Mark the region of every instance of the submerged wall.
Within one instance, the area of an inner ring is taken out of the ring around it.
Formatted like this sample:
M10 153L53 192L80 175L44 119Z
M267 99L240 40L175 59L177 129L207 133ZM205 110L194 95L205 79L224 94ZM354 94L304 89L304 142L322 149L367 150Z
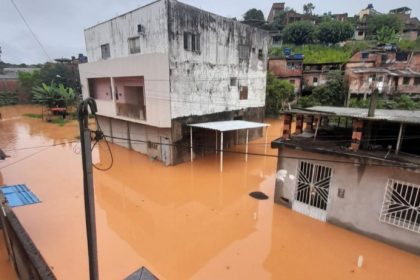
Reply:
M277 169L288 175L277 177L275 189L275 201L291 207L295 198L297 172L300 158L316 158L320 161L310 160L305 161L318 164L332 168L332 172L327 211L327 221L357 232L365 234L373 238L389 243L406 250L420 254L420 234L383 222L379 220L388 178L416 184L420 184L420 172L396 167L373 166L322 161L324 160L345 161L353 161L350 158L309 152L287 148L280 148ZM338 194L339 189L344 190L344 197L340 198Z

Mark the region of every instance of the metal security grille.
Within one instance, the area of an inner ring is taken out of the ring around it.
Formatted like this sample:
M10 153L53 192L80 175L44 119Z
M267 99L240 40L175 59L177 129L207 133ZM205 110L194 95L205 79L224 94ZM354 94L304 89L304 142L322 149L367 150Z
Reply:
M323 210L327 210L328 197L331 178L331 168L307 162L301 161L299 165L297 185L296 196L296 200L306 204Z
M391 224L398 227L415 232L420 233L420 185L400 181L392 179L388 179L384 199L380 216L380 221Z

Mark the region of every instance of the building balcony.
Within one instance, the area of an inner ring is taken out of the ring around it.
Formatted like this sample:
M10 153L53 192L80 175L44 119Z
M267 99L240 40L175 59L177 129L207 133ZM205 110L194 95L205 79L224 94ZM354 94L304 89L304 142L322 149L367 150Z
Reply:
M117 114L118 116L130 118L140 120L146 120L146 107L144 106L140 106L136 104L118 103L116 105L117 110Z

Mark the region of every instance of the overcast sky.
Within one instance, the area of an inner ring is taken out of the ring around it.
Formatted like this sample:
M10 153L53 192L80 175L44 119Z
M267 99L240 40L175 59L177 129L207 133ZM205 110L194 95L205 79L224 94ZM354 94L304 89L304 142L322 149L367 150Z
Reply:
M84 29L103 21L151 2L150 0L125 0L121 1L113 0L31 0L13 0L19 8L46 51L51 58L70 57L79 53L86 53L83 33ZM13 63L25 63L29 64L46 62L48 58L37 43L13 6L10 0L1 0L0 11L0 44L2 51L1 59L6 62ZM386 12L391 9L403 6L409 6L412 10L412 16L420 17L420 0L405 0L395 1L387 0L375 1L353 0L349 1L335 0L315 0L311 2L315 5L315 13L320 14L326 12L355 14L371 2L379 12ZM250 8L262 9L266 17L273 2L268 0L183 0L183 2L223 16L240 18ZM305 0L293 0L285 4L301 13L303 4L311 1Z

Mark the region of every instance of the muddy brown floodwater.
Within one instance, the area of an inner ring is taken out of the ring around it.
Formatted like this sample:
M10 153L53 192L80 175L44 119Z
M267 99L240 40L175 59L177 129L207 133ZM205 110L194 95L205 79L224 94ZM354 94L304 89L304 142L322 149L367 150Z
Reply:
M276 162L276 157L250 156L246 164L242 154L225 153L224 172L220 174L217 154L200 157L193 162L167 167L140 154L111 144L115 162L111 170L104 172L94 170L97 224L99 265L101 279L122 279L144 265L161 279L406 279L420 279L420 257L335 226L317 221L294 212L273 202ZM0 146L12 156L0 164L0 174L4 184L26 183L43 201L35 205L15 208L17 215L50 266L59 279L88 279L83 202L80 144L71 142L78 134L76 121L62 127L19 115L24 111L39 109L24 107L0 108L4 117L0 124ZM99 145L93 152L94 163L106 168L110 160L105 145ZM282 133L279 120L266 120L273 125L269 130L269 140L276 138ZM250 143L250 152L264 153L264 144L262 139ZM247 195L254 191L261 191L270 196L268 200L256 200ZM358 255L364 255L364 268L357 268ZM277 151L268 148L267 153L275 156ZM244 151L244 146L236 146L235 150Z

